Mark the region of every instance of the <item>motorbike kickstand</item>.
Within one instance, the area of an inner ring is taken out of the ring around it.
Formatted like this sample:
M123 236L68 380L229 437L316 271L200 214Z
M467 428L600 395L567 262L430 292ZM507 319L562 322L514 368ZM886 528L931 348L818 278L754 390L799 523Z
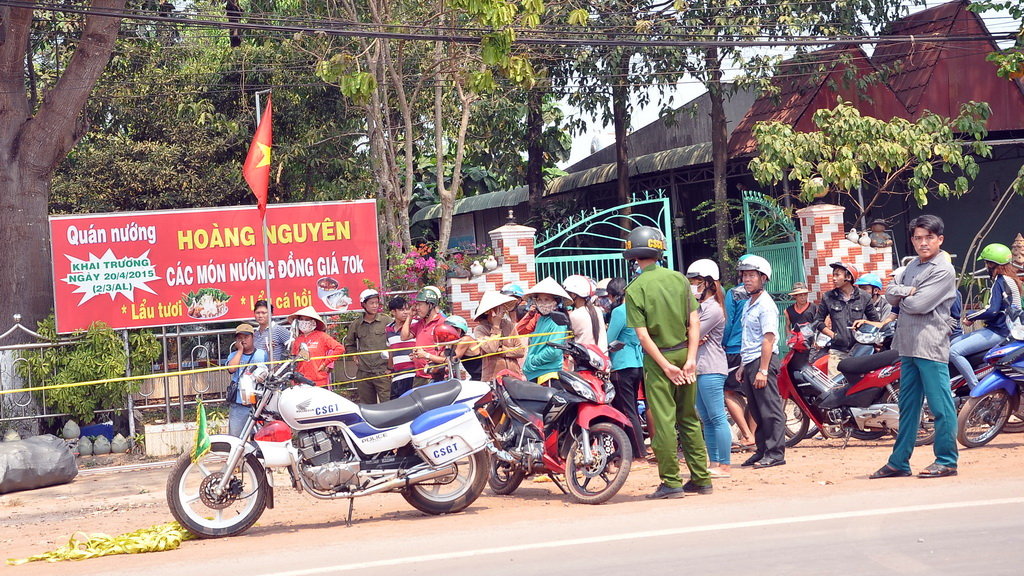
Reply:
M852 436L852 428L848 427L845 430L844 439L844 443L842 447L843 451L847 448L849 442Z
M559 488L563 495L570 494L567 490L562 484L560 480L553 474L549 473L547 476L551 479L554 484Z
M346 527L352 527L352 519L354 508L354 498L349 498L349 507L346 522Z

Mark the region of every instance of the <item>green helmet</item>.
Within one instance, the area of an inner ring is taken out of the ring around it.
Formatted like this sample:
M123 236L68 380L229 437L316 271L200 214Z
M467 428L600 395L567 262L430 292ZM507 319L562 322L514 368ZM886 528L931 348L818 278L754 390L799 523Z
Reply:
M424 302L436 306L440 305L441 297L441 292L437 287L431 286L426 286L417 293L415 300L417 302Z
M460 330L465 334L469 334L469 327L467 321L463 317L456 315L452 315L445 318L445 323L446 323Z
M666 244L665 235L660 229L649 226L638 226L631 231L625 243L624 258L628 260L643 259L660 259L665 249Z
M1005 245L997 243L993 243L984 247L977 260L982 260L992 262L997 265L1004 265L1010 263L1012 259L1012 252L1010 248Z

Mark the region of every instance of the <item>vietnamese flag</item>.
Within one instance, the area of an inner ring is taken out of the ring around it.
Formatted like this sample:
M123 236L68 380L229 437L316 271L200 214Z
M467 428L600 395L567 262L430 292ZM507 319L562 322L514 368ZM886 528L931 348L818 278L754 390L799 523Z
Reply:
M256 197L261 217L265 217L269 186L272 140L272 105L270 96L268 95L266 107L261 118L242 169L243 176Z

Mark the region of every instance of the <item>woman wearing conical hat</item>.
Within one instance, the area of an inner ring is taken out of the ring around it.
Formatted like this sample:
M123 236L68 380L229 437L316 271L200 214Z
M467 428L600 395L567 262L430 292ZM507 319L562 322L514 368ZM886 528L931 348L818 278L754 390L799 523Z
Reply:
M489 291L484 294L472 317L479 322L472 333L478 344L477 350L482 356L481 380L491 381L496 374L504 370L509 370L521 376L522 372L521 362L526 353L526 339L520 338L508 311L508 304L516 302L516 298L502 294L496 291Z
M331 375L336 357L345 353L344 346L338 342L326 332L326 324L313 307L310 306L299 310L288 317L288 321L298 329L298 335L292 343L291 351L293 355L297 355L304 343L307 347L310 359L296 364L296 371L312 381L318 386L325 387L331 385Z

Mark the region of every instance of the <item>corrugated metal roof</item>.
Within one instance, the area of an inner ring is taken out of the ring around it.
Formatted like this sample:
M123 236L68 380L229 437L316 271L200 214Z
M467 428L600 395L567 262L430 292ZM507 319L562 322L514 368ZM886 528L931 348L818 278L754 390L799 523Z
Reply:
M936 64L943 51L943 38L951 34L954 26L962 17L961 12L966 6L960 2L951 2L924 10L896 21L887 29L887 34L914 37L916 41L880 42L872 56L872 61L879 70L887 69L890 73L887 77L887 81L899 99L912 114L918 112L921 96L925 91L935 69Z
M753 154L757 149L752 134L754 123L775 121L795 126L822 89L831 90L824 86L828 78L835 72L842 56L847 55L854 67L867 62L867 56L860 47L836 47L832 46L782 62L773 82L780 89L777 94L760 96L733 132L729 141L729 157Z
M454 214L468 213L486 209L513 206L528 201L528 186L520 186L512 189L487 193L460 199L455 202ZM423 221L441 218L441 208L439 204L421 209L414 214L410 223L413 224Z
M711 143L702 143L640 156L629 161L629 175L645 174L685 167L712 163L712 148ZM577 189L616 180L616 165L612 163L554 178L547 187L543 196L551 196ZM461 199L456 202L454 213L459 214L494 208L512 206L528 201L528 186L520 186L510 190L488 193ZM411 219L411 224L440 218L440 204L418 210Z
M628 171L630 175L647 174L673 169L712 163L711 143L700 143L645 155L629 160ZM616 180L616 164L609 163L583 171L566 175L552 180L545 191L545 197L581 188Z

